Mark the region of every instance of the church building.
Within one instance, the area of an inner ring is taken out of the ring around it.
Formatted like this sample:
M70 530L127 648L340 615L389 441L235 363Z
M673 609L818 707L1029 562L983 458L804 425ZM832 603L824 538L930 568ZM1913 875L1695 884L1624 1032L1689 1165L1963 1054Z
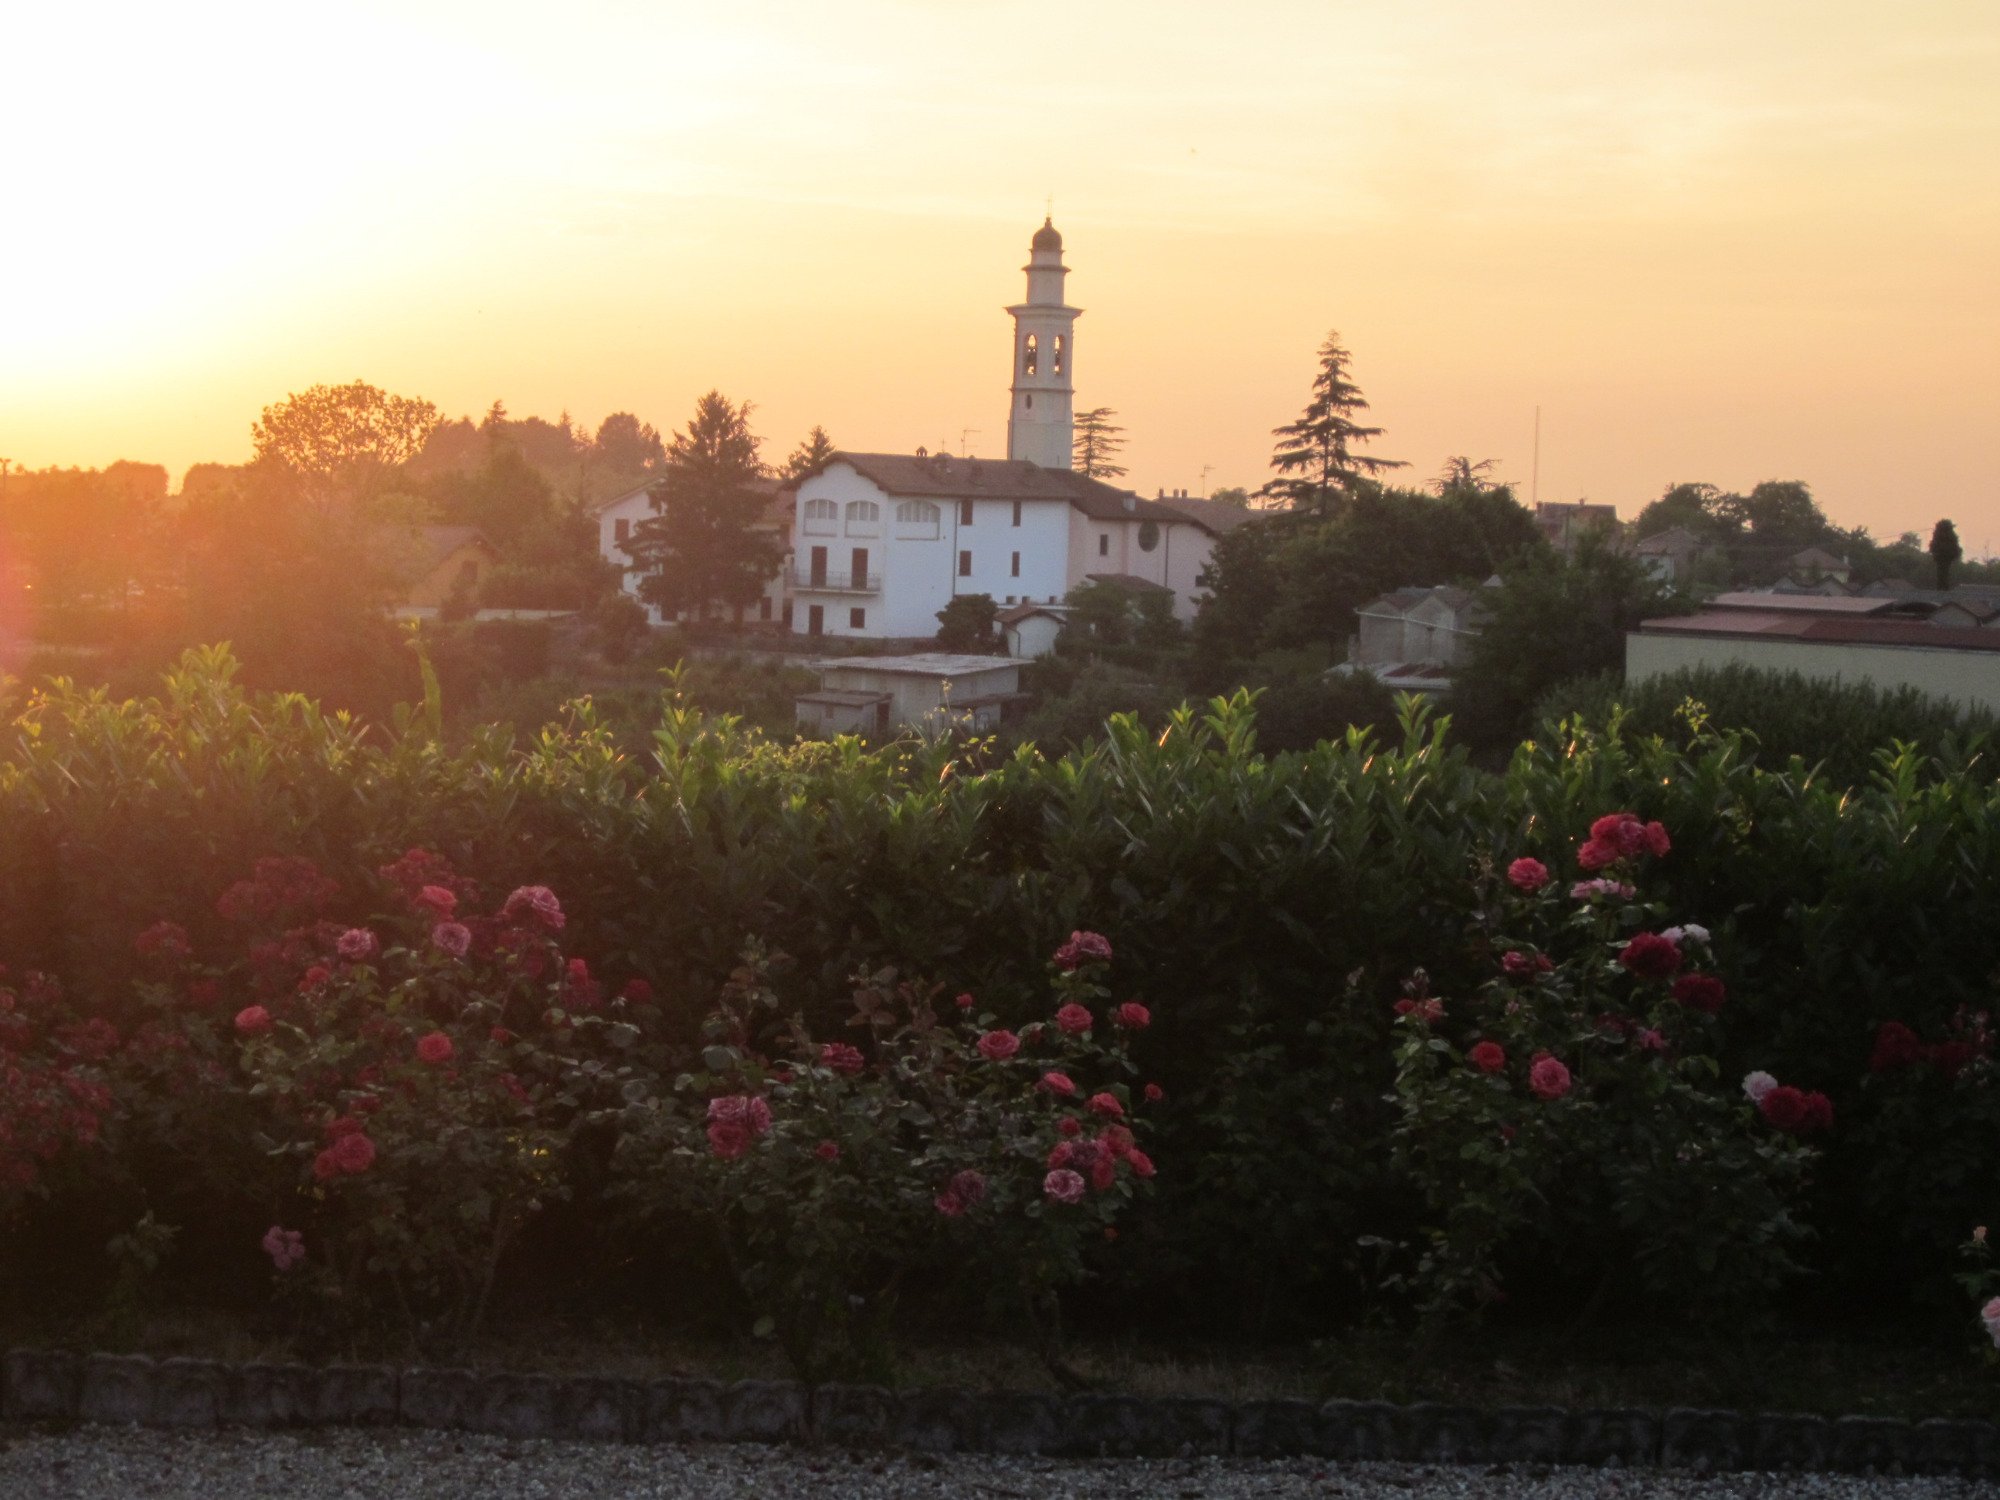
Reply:
M1025 300L1006 309L1013 321L1006 460L934 454L838 452L798 482L789 577L792 629L799 634L908 639L935 635L939 613L956 594L988 594L1000 607L1058 604L1069 590L1091 580L1171 591L1177 616L1192 618L1197 577L1212 551L1215 532L1205 520L1072 471L1077 308L1066 303L1062 236L1048 220L1032 237Z

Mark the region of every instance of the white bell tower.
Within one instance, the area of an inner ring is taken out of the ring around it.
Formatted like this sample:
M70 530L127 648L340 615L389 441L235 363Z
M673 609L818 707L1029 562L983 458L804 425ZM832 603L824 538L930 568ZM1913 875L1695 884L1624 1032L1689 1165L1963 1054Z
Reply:
M1008 457L1066 471L1072 465L1073 414L1074 322L1083 310L1065 305L1063 282L1069 272L1062 262L1062 238L1048 217L1032 238L1025 302L1006 309L1014 319L1013 371L1008 432Z

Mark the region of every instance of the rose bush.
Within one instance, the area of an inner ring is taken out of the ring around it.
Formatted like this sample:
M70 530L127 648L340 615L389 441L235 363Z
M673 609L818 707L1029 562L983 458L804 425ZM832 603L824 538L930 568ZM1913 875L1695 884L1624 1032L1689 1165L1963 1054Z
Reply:
M1812 1155L1799 1136L1832 1126L1826 1097L1777 1084L1755 1104L1721 1079L1715 1016L1726 995L1703 927L1662 925L1661 910L1638 899L1642 868L1672 847L1666 829L1626 813L1597 819L1575 862L1594 877L1562 888L1538 860L1514 860L1470 932L1471 949L1488 954L1488 978L1463 1000L1430 996L1420 980L1397 1002L1396 1157L1430 1207L1431 1220L1408 1280L1429 1315L1479 1307L1503 1296L1508 1269L1528 1253L1609 1280L1634 1271L1643 1291L1672 1304L1740 1303L1769 1290L1795 1270L1791 1252L1802 1233L1791 1206Z
M798 1017L784 1018L768 960L753 951L725 988L707 1022L699 1067L669 1077L634 1068L624 1075L617 1174L643 1217L691 1207L715 1226L743 1294L803 1377L843 1373L881 1377L899 1285L911 1272L941 1266L993 1288L1026 1323L1045 1358L1060 1365L1054 1291L1084 1275L1084 1248L1113 1234L1119 1213L1156 1173L1139 1141L1126 1038L1151 1020L1135 1001L1111 1011L1101 975L1111 947L1100 935L1078 932L1050 963L1056 1002L1046 1017L1009 1030L967 995L941 1013L941 986L919 986L884 970L855 980L851 1043L818 1041Z

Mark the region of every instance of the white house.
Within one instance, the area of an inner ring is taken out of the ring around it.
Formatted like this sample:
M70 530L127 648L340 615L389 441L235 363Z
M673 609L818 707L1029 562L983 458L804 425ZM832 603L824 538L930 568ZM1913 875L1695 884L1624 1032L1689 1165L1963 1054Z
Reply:
M786 556L765 587L758 601L740 619L788 625L791 596L787 585L794 509L793 494L788 485L775 480L760 480L753 486L764 499L757 527L776 533L784 543ZM637 601L642 577L626 547L636 525L655 514L650 502L650 486L641 486L600 503L596 510L599 554L621 570L621 589ZM661 625L666 621L658 607L642 602L650 624Z
M1008 654L1017 659L1041 657L1052 653L1065 622L1067 612L1062 606L1031 603L1017 604L999 611L996 617Z
M1335 671L1367 671L1398 691L1448 692L1454 667L1463 660L1471 641L1482 632L1488 614L1484 601L1476 592L1452 586L1430 588L1404 587L1370 601L1356 610L1358 630L1349 647L1349 661Z
M1170 588L1178 617L1192 619L1199 575L1223 526L1166 502L1152 501L1072 471L1076 309L1064 301L1061 236L1047 220L1032 238L1026 300L1007 309L1014 321L1007 460L936 455L839 452L798 483L794 559L788 583L795 600L791 626L797 633L899 639L925 638L936 632L938 614L956 594L987 594L1001 607L1054 603L1093 576L1116 575Z

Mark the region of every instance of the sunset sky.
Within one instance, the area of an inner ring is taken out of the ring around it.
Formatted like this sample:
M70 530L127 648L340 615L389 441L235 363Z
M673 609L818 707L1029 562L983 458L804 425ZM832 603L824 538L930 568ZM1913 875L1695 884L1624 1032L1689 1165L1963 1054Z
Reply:
M1339 328L1385 436L1375 447L1427 480L1450 453L1492 459L1527 492L1535 408L1542 408L1540 498L1613 501L1627 517L1670 482L1804 478L1836 521L1890 535L1951 515L1976 556L2000 545L2000 6L1989 0L1617 5L1598 0L994 3L990 0L678 3L13 5L0 22L6 232L0 235L0 455L21 466L243 460L259 408L314 383L361 379L474 416L499 397L514 415L632 411L666 429L709 387L752 402L771 458L820 422L847 448L1004 450L1010 324L1029 240L1051 194L1073 273L1079 406L1111 405L1128 430L1130 483L1145 491L1263 482L1273 426L1298 414L1324 333Z

